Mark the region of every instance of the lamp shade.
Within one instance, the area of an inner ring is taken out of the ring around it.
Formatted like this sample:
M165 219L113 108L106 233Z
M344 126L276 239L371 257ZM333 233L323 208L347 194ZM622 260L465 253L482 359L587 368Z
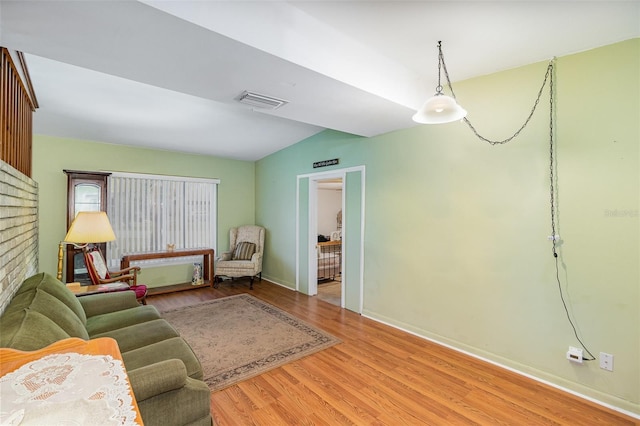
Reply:
M447 123L459 120L463 118L467 115L467 111L462 108L454 98L438 93L436 95L427 100L419 110L413 115L412 119L416 122L424 124L438 124Z
M64 240L65 242L80 243L99 243L116 240L116 238L108 218L105 212L100 211L96 212L80 212L76 217L72 223Z

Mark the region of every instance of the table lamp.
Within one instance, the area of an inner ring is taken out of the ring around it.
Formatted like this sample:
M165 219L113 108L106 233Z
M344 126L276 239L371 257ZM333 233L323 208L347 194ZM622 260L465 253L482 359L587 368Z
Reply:
M94 211L92 212L79 212L70 227L63 241L59 243L58 260L57 279L62 281L62 275L64 251L64 246L68 244L73 244L77 248L82 248L91 243L101 243L115 240L116 238L106 212L100 211Z

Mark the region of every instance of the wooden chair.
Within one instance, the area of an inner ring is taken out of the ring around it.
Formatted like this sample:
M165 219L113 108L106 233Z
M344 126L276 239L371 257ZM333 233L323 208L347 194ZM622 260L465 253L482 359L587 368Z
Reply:
M129 267L122 270L112 271L108 270L103 256L98 247L83 250L86 267L93 285L99 285L118 282L124 282L129 285L129 289L135 292L137 300L144 305L146 305L147 285L137 285L137 274L141 268L137 266Z

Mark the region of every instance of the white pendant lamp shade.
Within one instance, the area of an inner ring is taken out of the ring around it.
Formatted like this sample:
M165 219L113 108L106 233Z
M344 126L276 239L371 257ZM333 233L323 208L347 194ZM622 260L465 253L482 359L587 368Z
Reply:
M467 111L462 108L456 101L446 67L442 50L441 41L438 41L438 83L435 95L426 101L418 111L414 114L412 118L415 122L425 124L438 124L447 123L463 119L467 115ZM441 83L441 71L444 70L445 77L453 97L446 96L442 93L443 87Z
M437 92L434 96L427 100L419 110L413 115L412 119L416 122L424 124L438 124L447 123L463 119L467 115L467 111L460 106L453 98Z

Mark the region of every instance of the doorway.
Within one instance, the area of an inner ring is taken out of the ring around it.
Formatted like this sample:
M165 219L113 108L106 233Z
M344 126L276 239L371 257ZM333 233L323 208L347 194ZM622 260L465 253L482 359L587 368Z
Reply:
M343 200L343 182L342 177L318 180L317 185L317 243L316 247L317 261L317 298L337 306L343 307L342 292L342 222Z
M365 166L359 166L343 169L297 176L296 241L296 290L311 296L318 295L318 186L320 181L342 179L342 222L340 263L341 307L358 313L362 313L363 301L364 235Z

